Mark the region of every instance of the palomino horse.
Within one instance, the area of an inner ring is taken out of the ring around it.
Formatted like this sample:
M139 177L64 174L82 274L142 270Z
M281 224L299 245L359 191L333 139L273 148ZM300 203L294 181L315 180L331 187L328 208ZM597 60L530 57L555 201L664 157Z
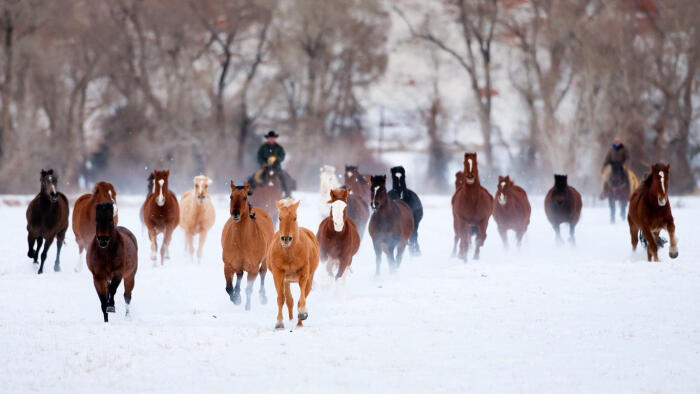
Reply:
M275 203L282 198L282 179L283 175L281 170L274 166L265 166L261 172L259 182L253 187L254 192L250 199L253 206L260 208L266 211L272 219L274 225L276 226L278 221L278 214Z
M72 227L79 249L79 258L74 271L79 272L82 268L82 252L91 245L95 235L95 227L96 223L95 216L95 208L97 204L107 202L113 202L114 223L118 224L118 211L116 198L117 194L114 187L111 183L100 181L95 184L92 193L82 195L75 202L72 217Z
M87 265L93 276L94 285L100 300L104 321L108 323L108 313L115 313L114 295L122 279L124 280L125 315L129 315L129 309L136 271L138 266L137 239L127 228L116 226L113 203L109 202L96 204L96 229L94 238L88 250L87 257Z
M65 195L57 191L57 178L52 168L45 172L42 168L40 180L41 187L40 191L30 203L26 212L28 239L28 257L33 258L34 264L38 263L38 255L45 239L44 249L41 255L41 263L38 270L38 274L42 274L48 251L55 237L57 241L57 250L54 271L60 271L60 254L68 226L69 204ZM37 245L36 252L34 248L35 240Z
M348 189L350 195L359 195L364 201L368 201L370 198L370 185L368 180L368 176L359 173L358 167L354 165L345 165L344 181L345 180L344 184Z
M201 263L203 248L208 232L215 223L215 209L208 191L208 186L212 183L211 179L203 175L199 175L194 178L194 188L184 193L181 198L180 203L180 216L179 225L184 229L186 240L185 248L191 259L194 253L194 248L193 244L195 235L198 235L198 241L197 258L199 263Z
M276 329L284 329L282 311L283 305L286 301L290 321L293 317L293 299L289 283L298 282L300 289L300 298L298 304L298 321L297 326L302 327L302 321L308 318L308 312L306 306L306 301L310 292L315 272L319 264L320 250L319 243L311 231L298 225L297 218L297 209L299 205L299 200L295 203L290 198L277 202L280 221L279 229L268 246L267 255L268 268L272 272L276 288L278 309Z
M623 221L626 214L627 204L632 193L638 186L637 180L633 173L629 172L619 163L612 163L610 175L604 185L604 194L608 199L610 210L610 219L611 223L615 223L615 201L619 202L620 208L620 217Z
M574 188L568 185L567 179L567 175L554 175L555 181L555 185L548 191L544 202L546 215L555 230L557 242L561 242L560 227L561 223L569 223L569 242L575 245L575 229L580 217L582 205L582 201L580 193Z
M512 229L515 233L518 247L520 247L523 237L529 225L531 212L531 206L529 202L527 194L524 189L514 184L508 175L504 177L499 175L498 183L493 206L493 216L497 224L498 230L505 247L508 247L508 240L507 231Z
M633 193L630 199L630 207L627 218L629 223L631 239L633 250L637 247L640 231L647 243L647 253L648 261L659 261L658 254L658 243L660 231L665 229L670 237L670 247L669 256L675 259L678 255L678 241L675 235L675 226L668 197L668 189L670 164L656 163L650 167L651 171L646 176L639 188Z
M250 298L256 276L260 273L260 304L266 304L267 300L265 293L264 281L267 270L266 260L266 251L274 232L274 227L271 219L267 213L261 209L252 210L248 198L251 193L248 182L243 186L237 186L231 180L230 211L230 217L223 228L221 240L223 252L224 271L226 283L226 291L233 303L238 306L241 302L240 291L240 284L244 271L247 272L246 303L245 309L250 311L251 303ZM237 277L235 288L232 283L234 272Z
M336 189L341 186L338 177L335 173L335 167L329 165L325 165L320 168L320 200L319 211L322 218L328 217L328 205L327 201L331 198L330 193L331 189Z
M389 267L392 272L400 266L404 251L413 232L413 215L409 206L401 200L391 200L387 195L385 175L371 176L371 191L372 195L371 204L373 212L369 224L369 232L373 242L376 260L376 275L379 275L382 255L382 251L387 255ZM396 248L396 255L393 254Z
M391 168L392 182L392 190L388 192L388 196L393 200L403 200L411 209L414 220L414 229L410 239L409 240L409 250L412 255L420 255L420 247L418 241L418 227L423 215L423 209L421 201L415 192L407 188L405 170L402 166L399 166Z
M155 170L148 178L149 181L150 191L141 209L141 217L148 230L149 237L151 244L151 259L156 267L158 246L157 241L158 234L164 233L163 243L160 250L161 260L161 265L164 265L164 259L169 258L169 246L174 229L178 226L180 216L178 200L176 196L168 187L169 170Z
M345 271L350 265L353 257L359 249L361 240L355 224L347 215L347 206L348 190L339 188L330 190L330 199L327 204L330 204L330 216L325 218L320 224L316 236L320 245L321 257L321 261L327 261L327 271L330 276L335 276L336 279L340 279L343 275ZM337 273L332 272L337 266Z
M456 191L452 198L453 223L456 238L460 239L459 252L459 257L466 261L472 235L476 235L476 246L474 254L474 260L479 259L480 249L484 243L488 224L493 208L493 198L485 188L480 185L476 153L465 153L464 157L463 184Z

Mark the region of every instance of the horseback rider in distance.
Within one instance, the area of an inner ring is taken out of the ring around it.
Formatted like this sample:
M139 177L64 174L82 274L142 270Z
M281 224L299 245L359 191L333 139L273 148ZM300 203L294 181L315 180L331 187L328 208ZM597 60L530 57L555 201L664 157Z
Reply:
M601 186L601 194L600 198L604 199L604 191L605 185L612 173L613 166L619 165L623 169L624 173L629 175L626 163L629 159L629 155L627 149L624 145L619 137L615 137L612 144L605 157L604 162L600 170L602 175ZM631 179L629 184L632 184Z
M290 183L288 174L282 169L281 164L287 155L283 147L276 142L279 136L273 129L266 134L264 136L266 142L262 144L258 150L256 159L260 167L253 176L250 183L254 186L259 185L262 181L262 175L265 168L272 167L279 170L281 175L280 180L283 194L289 196L291 192L288 186Z

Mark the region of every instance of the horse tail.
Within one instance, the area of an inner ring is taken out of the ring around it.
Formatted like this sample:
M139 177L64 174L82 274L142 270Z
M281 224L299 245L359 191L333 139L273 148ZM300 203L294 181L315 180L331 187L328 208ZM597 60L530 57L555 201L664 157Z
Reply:
M147 179L148 183L148 185L147 196L151 194L153 190L155 179L155 177L153 173L152 173L150 174L149 175Z
M637 177L633 171L629 170L628 171L628 175L630 190L630 194L634 192L639 186L639 181Z

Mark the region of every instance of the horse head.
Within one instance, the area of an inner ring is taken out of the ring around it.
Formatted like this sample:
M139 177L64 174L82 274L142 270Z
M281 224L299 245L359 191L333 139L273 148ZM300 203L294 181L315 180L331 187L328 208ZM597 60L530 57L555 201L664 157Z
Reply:
M464 158L464 174L466 183L471 185L478 181L478 172L477 157L477 153L465 153Z
M156 206L162 207L165 205L166 201L165 195L168 190L168 180L170 172L169 170L154 170L152 174L153 175L152 190L152 194L157 194L156 201Z
M41 172L40 183L41 181L41 193L48 196L50 201L53 203L57 202L58 198L57 185L57 177L54 173L54 169L50 169L46 171L42 169Z
M371 187L371 207L373 210L377 210L387 202L388 198L386 188L386 175L376 175L370 177Z
M211 179L204 175L199 175L195 177L194 176L195 195L199 204L203 204L205 201L208 194L208 186L212 183Z
M294 239L297 239L299 234L299 228L297 220L297 209L301 201L294 202L290 197L282 200L277 201L276 205L279 212L279 228L278 232L280 235L280 242L282 247L285 248L292 246Z
M568 188L568 175L556 174L554 176L555 181L553 197L556 204L562 206L566 201L567 194L566 192Z
M462 171L457 171L455 174L455 190L459 189L464 183L464 172Z
M403 166L397 166L390 169L392 177L392 186L394 190L402 191L406 189L405 170Z
M93 189L93 199L98 203L104 203L109 202L113 204L113 215L116 216L118 215L118 211L116 199L117 194L115 188L110 182L101 181L96 183Z
M515 184L513 182L508 175L505 176L499 176L498 179L497 191L495 196L496 200L499 204L503 206L507 203L507 198L505 192Z
M114 204L111 202L105 202L96 204L96 238L98 242L98 247L103 249L108 247L109 244L113 237L115 227L114 222L115 211L114 210Z
M230 202L230 214L234 223L238 223L242 217L250 216L250 205L248 201L248 196L253 195L250 189L250 185L247 181L244 186L236 186L233 180L231 180L230 185L231 189Z
M331 189L330 194L331 199L327 202L330 204L331 211L331 215L333 222L334 228L336 232L342 232L344 228L344 225L346 214L347 201L348 193L347 189L341 188L336 189Z
M668 202L668 189L670 164L656 163L650 167L651 171L650 175L651 179L649 189L651 194L656 197L657 202L660 207L664 207Z

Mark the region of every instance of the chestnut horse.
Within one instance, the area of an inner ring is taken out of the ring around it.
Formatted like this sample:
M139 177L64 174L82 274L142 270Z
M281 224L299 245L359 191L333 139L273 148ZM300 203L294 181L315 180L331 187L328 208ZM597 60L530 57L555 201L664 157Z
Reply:
M325 218L320 224L316 236L319 242L322 261L327 261L327 271L330 276L335 276L336 279L340 279L343 275L345 271L350 265L353 257L359 249L361 240L355 224L347 215L347 206L348 190L339 188L330 190L330 199L327 204L330 204L330 216ZM333 272L337 265L337 274Z
M256 276L260 273L260 288L259 292L261 304L266 304L267 300L265 293L264 282L267 270L267 266L265 261L267 248L272 238L274 231L272 220L262 208L253 210L248 200L251 193L249 182L242 186L237 186L231 180L230 209L230 217L226 222L222 232L221 241L223 252L224 271L226 283L226 291L234 305L241 304L240 285L244 271L247 272L246 303L245 310L250 310L251 306L250 298ZM235 273L237 277L235 287L231 284Z
M345 185L348 189L350 195L359 195L366 203L370 197L370 186L367 176L359 173L358 167L354 165L346 165L344 175Z
M81 195L75 202L72 217L72 227L79 249L79 258L74 271L80 272L82 268L82 254L92 242L95 235L95 227L96 223L95 216L95 208L98 203L113 202L114 223L118 224L117 192L111 183L100 181L95 184L92 193Z
M392 190L388 192L388 196L393 200L399 199L405 202L411 209L414 220L414 229L410 239L409 240L409 250L412 255L420 255L420 247L418 241L418 227L423 215L423 209L421 201L415 192L407 188L406 183L406 177L405 170L402 166L399 166L391 168L392 182Z
M670 164L656 163L650 167L650 172L639 187L632 195L630 199L630 206L627 219L629 224L633 250L636 250L639 239L639 231L646 241L648 261L659 261L658 254L658 243L660 231L665 229L670 237L670 245L669 256L675 259L678 255L678 241L675 235L675 226L668 197L668 189Z
M302 321L308 318L308 312L306 306L306 301L310 292L315 272L319 264L320 250L319 243L311 231L298 225L297 216L297 209L299 205L299 200L295 203L290 199L280 200L276 205L279 211L280 224L279 229L268 246L267 255L267 265L273 275L277 296L278 313L275 329L284 329L282 310L283 305L286 301L290 321L293 317L293 299L289 283L298 282L300 289L300 298L298 304L298 321L297 326L303 326Z
M156 267L158 246L157 245L157 237L159 233L164 233L163 243L160 250L161 260L161 265L164 265L164 259L169 258L169 246L174 229L178 226L180 215L179 204L176 196L168 187L169 170L156 170L148 177L150 191L141 209L141 217L148 230L149 237L151 244L151 259Z
M376 275L379 275L382 256L383 251L387 256L391 273L400 266L404 251L413 232L413 215L409 206L401 200L391 200L388 196L386 188L386 175L381 175L371 176L371 191L372 195L371 204L373 212L369 224L369 232L373 242L376 260ZM393 254L396 248L396 255Z
M104 321L108 323L108 313L115 313L114 296L122 278L124 282L125 315L128 316L135 276L138 265L137 241L135 237L127 228L116 226L113 202L98 203L95 208L96 228L95 235L87 254L87 265L93 276L94 285L100 300Z
M42 274L48 251L55 237L57 241L57 250L54 271L60 272L60 254L68 226L69 204L65 195L57 191L57 178L52 168L47 171L42 169L40 179L41 190L28 205L26 213L28 237L28 257L33 259L34 263L38 264L38 255L44 242L44 247L41 257L41 263L38 270L38 274ZM37 245L36 252L34 248L35 240Z
M274 166L265 166L262 170L258 184L253 185L254 192L251 196L251 202L253 206L258 207L266 211L272 219L274 227L278 224L278 214L275 203L282 198L282 179L283 175L280 169Z
M211 179L203 175L199 175L194 178L194 189L189 190L182 195L180 202L180 215L179 224L184 230L186 239L185 248L191 259L194 253L194 237L198 234L198 244L197 255L198 263L201 263L203 248L208 232L215 223L215 209L208 191L208 186L212 183Z
M615 224L615 202L619 202L620 219L624 220L629 199L631 195L638 186L636 177L632 172L625 169L620 163L615 162L611 164L610 175L604 185L603 195L608 198L610 210L610 222Z
M477 157L477 153L464 153L464 169L462 173L463 184L458 188L452 198L453 223L456 238L460 239L459 250L459 257L466 261L472 235L476 235L476 246L473 259L479 259L480 249L483 245L487 235L486 233L488 224L493 208L493 198L485 188L481 186L479 178Z
M512 229L515 233L518 247L520 247L523 237L530 223L531 208L526 191L518 186L517 187L507 174L505 177L499 175L498 183L493 206L493 216L497 224L500 236L506 248L508 247L508 240L507 231Z
M569 223L569 242L575 245L575 229L580 217L582 205L582 201L580 193L574 188L568 185L567 179L567 175L554 175L555 185L548 191L544 202L546 215L555 230L557 242L562 242L560 231L560 223Z

